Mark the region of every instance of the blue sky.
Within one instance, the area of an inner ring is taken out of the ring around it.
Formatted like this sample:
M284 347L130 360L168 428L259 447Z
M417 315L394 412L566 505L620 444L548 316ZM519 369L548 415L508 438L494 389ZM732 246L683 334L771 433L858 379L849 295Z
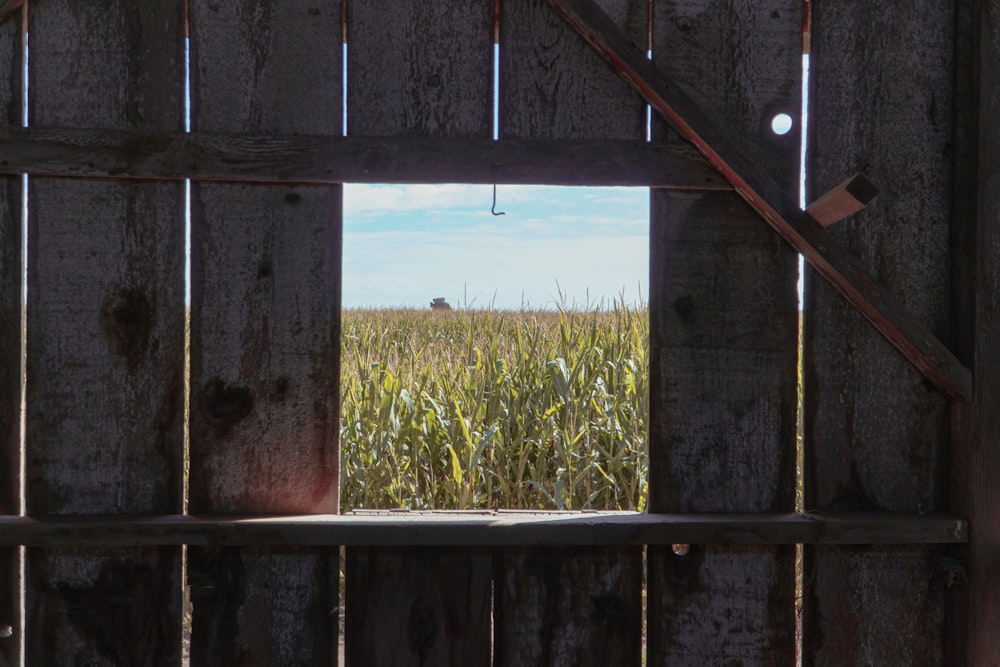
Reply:
M498 185L496 210L506 212L504 216L492 216L493 188L488 185L373 185L347 184L344 189L343 304L345 308L405 306L427 308L432 298L443 296L454 306L489 307L500 309L555 308L562 296L565 306L582 306L623 297L630 303L645 301L648 276L648 188L580 188Z

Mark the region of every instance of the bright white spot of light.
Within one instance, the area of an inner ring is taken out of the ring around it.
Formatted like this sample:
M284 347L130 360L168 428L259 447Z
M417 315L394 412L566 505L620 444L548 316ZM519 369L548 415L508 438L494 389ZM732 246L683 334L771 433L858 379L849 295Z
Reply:
M771 126L774 133L778 135L785 135L792 129L792 118L788 114L782 113L775 116L772 120Z

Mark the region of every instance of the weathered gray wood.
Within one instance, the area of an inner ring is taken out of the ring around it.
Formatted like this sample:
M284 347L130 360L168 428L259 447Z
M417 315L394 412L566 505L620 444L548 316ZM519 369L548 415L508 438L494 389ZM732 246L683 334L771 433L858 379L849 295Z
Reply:
M341 204L341 186L206 184L192 184L190 512L329 513L338 510L338 413ZM199 0L190 3L192 127L193 131L336 135L341 125L341 6L339 2L285 6L248 0L221 3ZM192 583L209 594L194 599L191 665L216 665L230 656L252 665L328 665L336 662L337 549L274 549L234 551L190 551Z
M621 139L640 142L646 138L646 106L638 95L623 81L541 0L516 0L500 3L499 132L500 139L552 138ZM637 0L601 0L600 5L629 36L645 50L648 32L648 2Z
M1000 541L1000 495L996 482L1000 473L1000 423L997 406L1000 399L1000 363L996 343L1000 336L1000 189L1000 10L995 3L959 2L956 71L958 75L955 200L952 217L953 260L952 265L952 310L959 355L973 367L976 394L972 406L953 406L949 459L949 506L968 516L976 532L968 547L949 553L956 571L956 585L950 586L946 620L945 665L1000 665L1000 586L996 585L1000 562L996 546Z
M168 515L156 517L84 516L40 519L13 515L0 517L0 546L137 546L179 544L202 546L408 546L587 546L701 544L897 544L966 543L968 536L966 521L954 515L865 513L814 515L758 513L720 514L658 514L623 512L571 512L545 513L457 511L453 512L362 512L345 515L322 515L254 517Z
M189 548L188 579L194 613L191 640L191 663L217 665L336 665L339 558L336 549L253 546ZM260 626L265 619L278 626L275 630Z
M813 5L810 112L809 192L821 194L854 170L867 174L883 188L878 203L830 230L876 278L901 295L911 313L928 331L949 334L949 245L952 187L954 3L894 7L854 0ZM945 457L948 432L948 404L811 270L806 281L804 326L805 410L805 501L807 509L838 510L935 511L943 508ZM926 549L891 549L862 554L847 549L807 549L804 663L810 665L877 664L942 665L944 579L933 566L935 559Z
M458 0L446 3L405 0L393 3L348 2L348 135L421 136L428 138L492 139L492 112L493 2L489 0ZM479 552L455 553L452 549L420 550L420 557L404 558L400 552L351 546L346 550L347 606L345 624L346 659L357 665L463 664L490 665L490 629L488 608L491 597L492 558Z
M640 549L602 548L543 548L497 551L494 615L496 627L493 663L498 666L541 665L640 665L642 660L641 615L642 555Z
M641 549L633 547L573 549L572 556L564 549L509 549L497 554L494 623L496 665L550 664L599 665L638 665L640 660L641 604ZM519 0L500 3L499 26L499 139L615 139L642 143L645 139L645 104L576 35L542 0ZM648 3L642 0L608 0L602 3L637 42L645 44L648 31Z
M100 130L0 130L0 174L32 173L36 175L154 179L192 178L201 181L324 183L358 182L391 183L481 183L555 185L651 186L698 190L732 190L731 186L688 144L655 145L613 140L508 140L501 142L479 138L290 136L200 133L154 133Z
M0 178L0 311L0 514L17 514L20 510L20 476L21 336L22 234L22 200L21 177ZM19 665L22 625L18 590L20 566L17 549L0 549L0 666ZM0 126L15 127L22 123L22 54L21 21L13 20L0 25Z
M127 184L37 178L29 183L27 353L27 511L54 514L105 513L178 513L182 505L184 305L183 270L183 193L180 184ZM36 3L28 14L31 39L29 121L35 127L82 126L177 131L183 124L183 7L176 3L134 3L111 0L101 3ZM181 653L181 572L178 546L123 550L76 550L28 549L26 561L26 665L174 665Z
M692 142L734 187L739 194L787 241L794 247L915 366L944 393L954 399L971 400L972 387L970 371L915 317L904 308L890 290L873 278L860 261L844 249L814 220L800 209L788 192L764 174L743 151L727 130L699 105L644 55L591 0L548 0L608 62L639 90L650 103L683 137Z
M655 511L791 511L794 506L794 464L797 340L797 255L734 193L687 194L654 191L651 197L650 288L650 508ZM653 58L676 79L698 90L714 116L724 119L755 148L754 166L791 192L797 183L798 126L782 137L770 132L771 117L780 111L798 117L801 83L801 2L785 0L736 4L707 0L653 5ZM648 549L648 658L650 664L703 665L708 664L787 665L795 661L793 547L735 547L694 545L682 556L663 546ZM654 141L672 139L659 125L654 128Z
M435 665L490 666L491 662L490 616L492 608L491 575L492 552L487 550L412 548L348 549L345 570L346 585L345 596L345 656L350 664L393 667Z
M390 5L373 1L348 2L348 106L347 125L349 135L414 135L442 137L492 137L493 2L489 0L451 0L447 2L427 2L419 0L399 0Z

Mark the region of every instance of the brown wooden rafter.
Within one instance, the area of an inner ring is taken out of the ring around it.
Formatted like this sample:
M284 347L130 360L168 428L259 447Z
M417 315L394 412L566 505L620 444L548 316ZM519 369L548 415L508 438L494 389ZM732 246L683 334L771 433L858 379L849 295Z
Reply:
M859 261L836 242L817 221L801 210L794 200L765 175L758 173L740 145L721 124L717 123L666 74L650 60L592 0L548 0L551 7L563 17L604 60L638 91L643 98L685 139L693 145L755 210L890 341L929 380L951 398L970 401L973 393L971 373L933 334L899 303L895 295L866 271Z

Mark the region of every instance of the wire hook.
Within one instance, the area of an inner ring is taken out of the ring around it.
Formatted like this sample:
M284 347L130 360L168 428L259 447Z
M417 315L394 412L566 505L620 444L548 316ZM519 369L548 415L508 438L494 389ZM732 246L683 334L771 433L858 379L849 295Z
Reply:
M493 203L491 209L491 213L495 216L501 216L506 214L506 212L496 212L496 191L497 187L495 182L493 188Z

